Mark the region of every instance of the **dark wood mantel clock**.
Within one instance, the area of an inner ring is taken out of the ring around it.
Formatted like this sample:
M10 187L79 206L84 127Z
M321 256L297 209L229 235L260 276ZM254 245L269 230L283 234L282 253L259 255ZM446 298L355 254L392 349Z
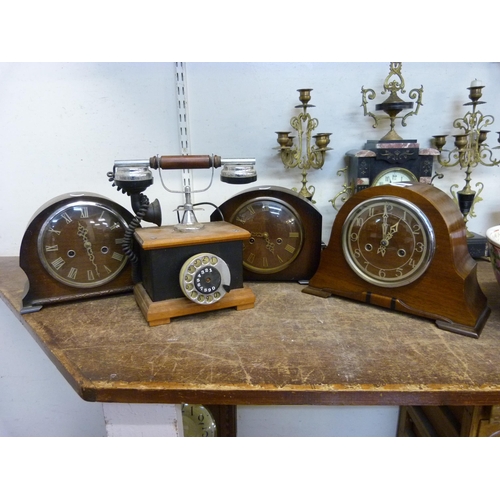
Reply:
M125 232L133 217L131 213L120 205L105 197L92 193L69 193L51 199L36 212L25 231L20 250L20 265L28 279L21 310L23 314L38 311L45 305L68 301L99 297L111 294L132 291L133 283L129 262L122 248Z
M346 201L336 216L328 246L322 253L319 267L304 292L325 297L337 295L385 308L435 320L437 326L442 329L474 338L478 337L490 313L485 296L479 286L476 274L476 263L469 254L463 217L454 201L440 190L428 184L414 183L381 185L360 191Z

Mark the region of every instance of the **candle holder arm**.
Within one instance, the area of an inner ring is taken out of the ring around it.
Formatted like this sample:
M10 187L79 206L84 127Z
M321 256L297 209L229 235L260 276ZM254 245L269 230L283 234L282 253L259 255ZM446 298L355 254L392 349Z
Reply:
M385 118L383 117L377 116L373 113L368 110L367 105L369 100L373 100L376 96L375 90L370 89L366 89L363 87L361 88L362 100L362 105L364 112L364 116L370 116L374 121L373 128L378 128L378 122L379 118Z
M348 183L348 165L342 169L338 170L337 175L341 176L344 174L346 181L343 185L343 189L333 198L329 200L329 201L337 212L340 208L336 206L337 200L339 200L343 203L349 199L352 195L354 191L354 181L351 181L351 183Z
M423 104L422 105L423 86L421 86L420 89L414 88L416 89L412 89L409 93L409 97L414 100L417 99L416 104L416 108L413 110L409 112L401 118L401 125L405 127L407 125L406 121L410 116L419 114L418 113L420 108Z
M479 160L482 165L489 167L497 166L500 165L500 159L493 159L493 151L489 148L487 144L483 144L479 147L479 151L478 153L480 160ZM495 149L497 148L492 148Z
M437 160L440 165L445 168L449 168L454 167L461 164L460 154L459 150L455 148L454 150L450 151L443 150L439 149L440 153L438 157L437 155ZM443 155L446 154L446 157Z
M293 148L289 147L280 148L280 156L285 168L289 169L297 167L300 163L300 155L296 147Z

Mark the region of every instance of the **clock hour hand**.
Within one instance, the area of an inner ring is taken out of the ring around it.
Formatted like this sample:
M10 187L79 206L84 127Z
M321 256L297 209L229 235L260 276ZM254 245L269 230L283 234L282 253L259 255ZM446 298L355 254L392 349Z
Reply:
M383 237L380 243L380 245L377 251L377 253L381 253L383 257L384 256L388 245L389 245L389 241L398 230L399 220L396 223L391 226L390 227L388 233L386 228L383 229Z
M386 234L386 239L387 241L391 239L394 234L398 231L399 219L396 223L391 226L388 234Z

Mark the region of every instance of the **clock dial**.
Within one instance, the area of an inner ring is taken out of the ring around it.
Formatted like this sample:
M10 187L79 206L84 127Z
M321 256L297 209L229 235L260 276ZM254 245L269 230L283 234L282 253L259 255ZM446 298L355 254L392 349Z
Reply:
M385 170L378 175L374 180L372 186L378 186L387 184L391 184L403 182L418 182L417 178L411 171L404 168L396 167Z
M124 235L127 224L121 215L108 206L92 201L78 201L61 206L47 218L40 231L37 245L39 257L45 270L54 278L61 283L77 288L94 288L110 282L119 274L126 264L127 259L122 249Z
M342 229L342 248L347 261L352 270L367 282L384 287L396 287L406 285L418 279L425 271L431 262L435 248L435 238L433 228L425 214L415 205L406 200L395 197L387 196L369 199L359 204L347 217Z
M303 228L299 217L295 210L285 202L269 197L260 197L243 204L235 211L230 222L243 228L251 233L251 238L243 245L243 266L250 271L261 274L269 274L278 272L288 267L298 257L303 245Z
M191 404L182 404L183 428L185 437L217 437L217 428L215 419L209 410L205 407L201 405Z

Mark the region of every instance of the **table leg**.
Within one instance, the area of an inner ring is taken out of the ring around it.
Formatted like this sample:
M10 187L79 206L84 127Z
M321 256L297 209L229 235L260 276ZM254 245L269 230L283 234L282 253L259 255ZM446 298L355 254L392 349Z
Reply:
M165 404L138 404L116 403L103 403L104 418L108 437L183 437L183 433L181 405Z

